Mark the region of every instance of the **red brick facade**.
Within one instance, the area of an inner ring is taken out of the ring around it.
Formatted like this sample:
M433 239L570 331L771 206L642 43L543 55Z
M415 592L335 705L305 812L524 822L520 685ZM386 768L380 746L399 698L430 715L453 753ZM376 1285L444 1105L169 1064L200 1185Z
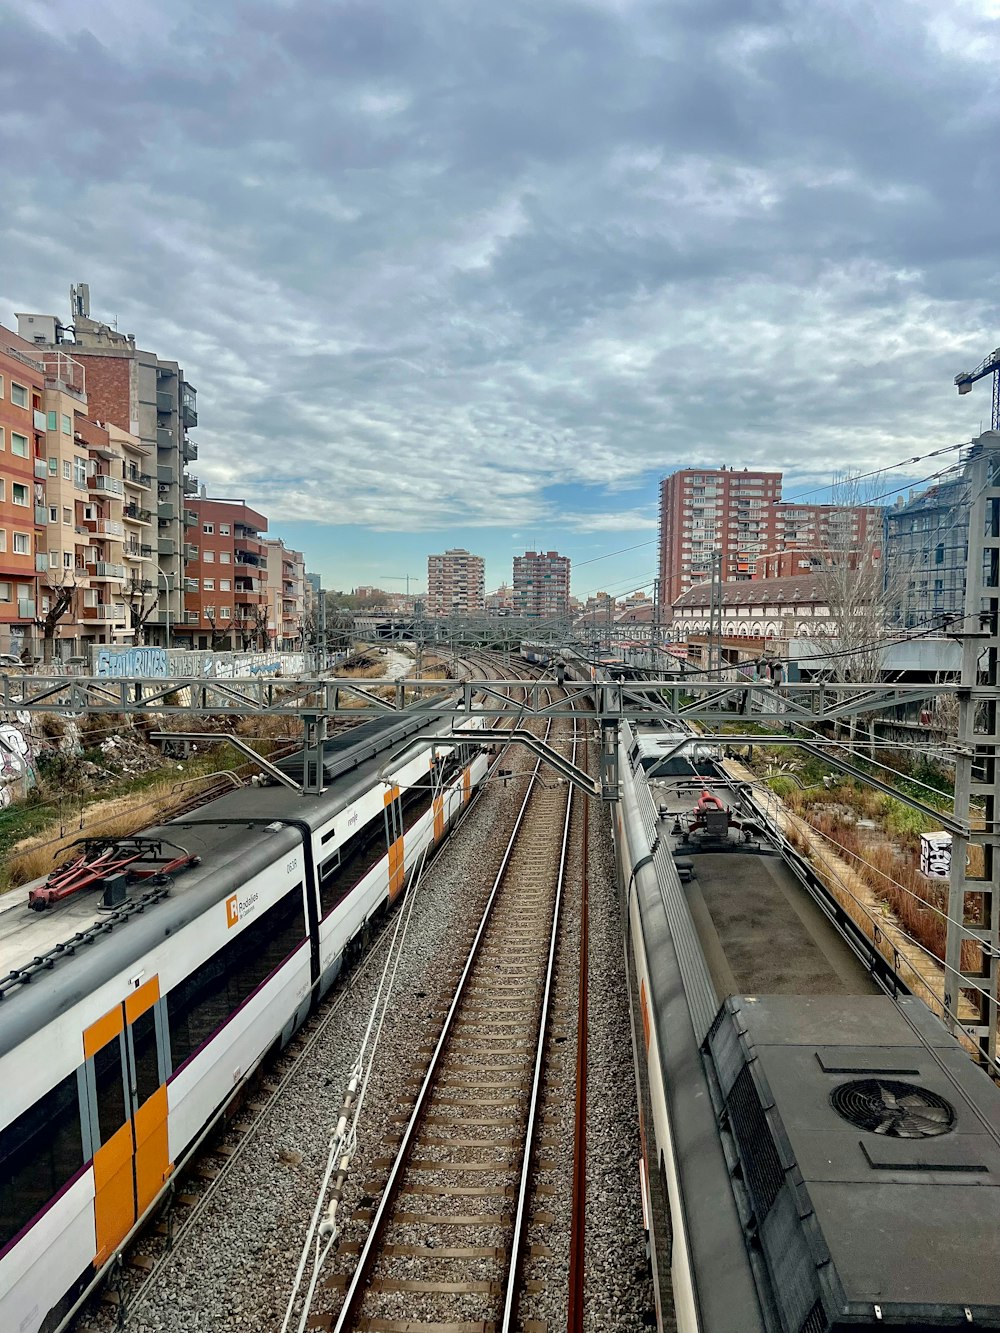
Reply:
M89 416L96 421L109 422L127 431L132 429L130 418L130 361L125 358L88 355L85 349L76 346L72 348L73 357L85 366Z

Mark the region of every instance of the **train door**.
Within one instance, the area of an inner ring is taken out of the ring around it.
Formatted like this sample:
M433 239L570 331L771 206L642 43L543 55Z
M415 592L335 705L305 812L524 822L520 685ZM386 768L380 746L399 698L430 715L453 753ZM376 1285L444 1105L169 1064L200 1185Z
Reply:
M436 843L443 837L445 826L445 805L440 774L440 765L438 761L436 751L431 753L430 768L432 787L434 793L432 802L433 816L433 835Z
M83 1118L94 1170L96 1242L95 1266L102 1265L156 1195L171 1172L168 1147L166 1078L168 1070L165 1018L159 992L158 977L152 977L83 1032L87 1095Z
M399 786L394 786L384 795L389 877L389 902L393 901L403 886L405 875L402 805Z

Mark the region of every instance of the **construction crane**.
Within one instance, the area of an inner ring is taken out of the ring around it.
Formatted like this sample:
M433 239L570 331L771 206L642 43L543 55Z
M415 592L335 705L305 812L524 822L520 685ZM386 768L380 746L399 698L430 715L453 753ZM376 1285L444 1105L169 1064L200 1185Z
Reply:
M993 398L991 428L995 431L1000 430L1000 348L998 348L973 371L957 375L954 380L960 395L971 392L972 386L976 381L990 374L993 374Z
M392 576L382 575L381 578L391 581L405 581L406 587L406 595L409 596L410 579L418 580L421 576L407 574L402 576Z

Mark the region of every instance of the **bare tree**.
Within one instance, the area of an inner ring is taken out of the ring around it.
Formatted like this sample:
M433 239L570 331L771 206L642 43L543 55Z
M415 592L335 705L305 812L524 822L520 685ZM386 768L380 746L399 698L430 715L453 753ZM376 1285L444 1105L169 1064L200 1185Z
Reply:
M124 592L124 597L129 616L130 626L133 632L133 642L136 647L144 646L146 639L146 624L158 607L158 598L156 586L150 580L142 580L133 573L129 586Z
M204 615L211 628L211 635L210 650L214 652L223 651L230 647L228 627L220 630L215 616L205 611Z
M56 627L73 608L77 586L76 572L72 569L65 569L48 570L42 582L48 597L48 606L39 620L42 629L43 651L43 662L47 665L51 663L55 655Z
M887 644L894 636L889 624L889 612L894 596L893 578L886 575L881 511L871 502L878 489L866 489L849 476L835 486L838 508L831 513L827 541L820 555L822 584L830 618L829 675L840 683L878 680ZM872 714L862 719L851 719L850 734L854 738L856 722L864 720L872 740ZM867 521L862 522L863 511L867 511Z
M266 604L258 604L253 609L253 623L255 644L262 651L268 651L272 646L269 628L269 611Z

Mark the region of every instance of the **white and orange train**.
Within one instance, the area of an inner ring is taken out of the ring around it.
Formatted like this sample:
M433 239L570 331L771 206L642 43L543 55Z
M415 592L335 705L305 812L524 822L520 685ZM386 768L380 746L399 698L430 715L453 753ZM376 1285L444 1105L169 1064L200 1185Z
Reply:
M181 860L184 867L137 882L118 882L103 913L92 893L77 894L45 911L33 911L19 894L0 913L0 1330L25 1333L55 1328L95 1272L106 1265L171 1184L174 1172L205 1128L267 1052L288 1039L335 978L349 951L364 946L370 925L398 895L419 861L461 814L488 770L489 754L475 738L477 719L460 724L469 741L434 739L457 730L450 719L427 714L401 722L381 720L355 729L326 751L327 792L306 797L282 785L241 789L147 833L146 871Z

